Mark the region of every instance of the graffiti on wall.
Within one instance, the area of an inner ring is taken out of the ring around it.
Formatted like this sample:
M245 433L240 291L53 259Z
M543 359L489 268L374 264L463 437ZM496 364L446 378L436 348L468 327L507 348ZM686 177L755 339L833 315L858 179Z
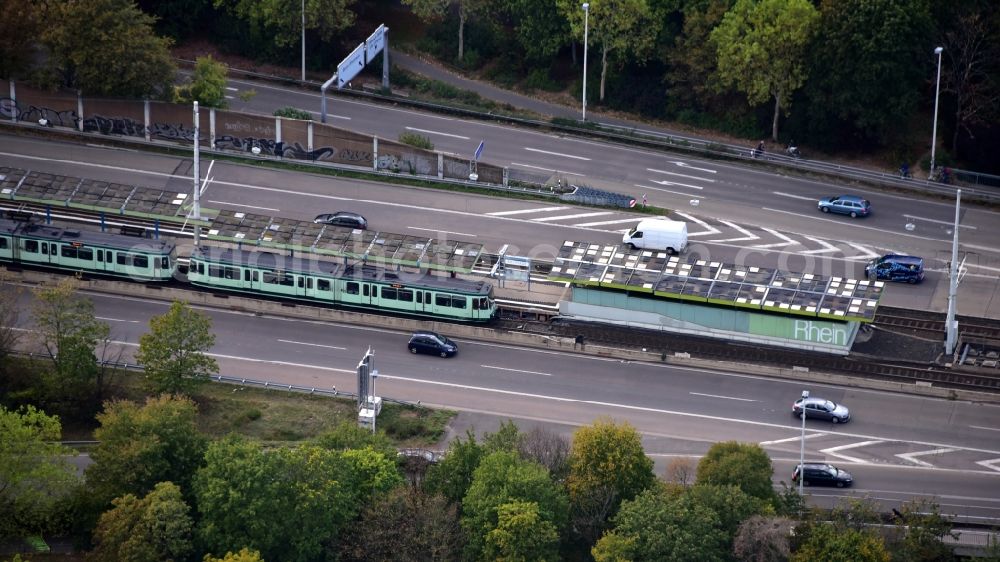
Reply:
M427 158L422 158L417 155L410 154L406 155L383 154L379 156L377 163L377 169L381 170L385 170L397 173L403 173L427 175L432 175L436 173L434 162Z
M102 134L114 134L127 136L144 137L146 129L144 123L125 117L106 117L99 115L84 118L83 123L83 130L86 132L98 132Z
M71 109L59 110L27 104L25 105L19 104L13 99L6 97L0 99L0 118L9 120L15 117L20 121L26 121L37 122L41 119L45 119L50 126L77 127L79 119L77 112Z

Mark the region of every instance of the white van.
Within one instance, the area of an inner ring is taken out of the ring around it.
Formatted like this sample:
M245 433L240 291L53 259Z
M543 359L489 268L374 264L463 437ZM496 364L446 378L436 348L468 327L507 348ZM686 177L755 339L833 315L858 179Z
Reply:
M683 252L686 248L688 241L688 235L686 223L667 219L663 217L642 219L636 227L629 230L623 235L622 242L634 248L657 250L665 251L671 254Z

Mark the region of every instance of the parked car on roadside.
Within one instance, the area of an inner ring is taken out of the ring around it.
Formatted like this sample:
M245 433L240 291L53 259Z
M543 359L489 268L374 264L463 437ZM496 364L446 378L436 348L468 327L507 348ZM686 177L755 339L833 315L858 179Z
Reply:
M804 414L806 418L821 419L830 421L833 423L843 423L849 421L850 417L849 409L845 406L823 398L815 397L801 398L793 402L792 415L796 417L800 417Z
M814 485L821 485L841 487L847 487L853 485L853 478L851 474L830 464L816 463L806 463L801 465L797 465L792 476L792 482L797 484L799 478L803 478L803 485L807 486Z
M344 211L337 211L339 212L321 214L316 216L313 222L318 224L322 224L338 226L344 226L363 230L367 228L368 221L361 214Z
M905 255L889 254L873 260L866 265L864 273L866 278L873 277L878 280L884 280L906 282L913 284L921 282L924 278L923 258Z
M822 198L818 202L818 210L827 213L833 212L834 213L848 215L853 218L867 216L871 213L871 205L869 201L861 197L852 195L842 195Z

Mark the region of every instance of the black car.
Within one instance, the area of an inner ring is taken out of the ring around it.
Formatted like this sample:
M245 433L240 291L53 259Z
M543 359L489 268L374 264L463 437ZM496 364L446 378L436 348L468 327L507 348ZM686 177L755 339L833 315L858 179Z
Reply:
M314 223L338 226L343 226L363 230L367 228L368 221L361 215L356 213L344 211L337 211L339 212L321 214L315 217Z
M803 485L807 486L814 485L821 485L841 487L851 486L853 482L853 478L851 474L834 466L829 464L811 463L807 463L803 465L798 465L793 472L792 481L798 484L798 480L804 473Z
M408 349L412 354L423 353L439 355L442 357L449 357L455 355L458 350L457 343L444 336L431 331L419 331L412 334L408 343Z
M924 278L924 259L915 256L888 254L867 263L864 273L866 278L874 277L878 280L884 280L913 283L920 283Z
M823 398L816 397L800 398L793 403L792 411L792 415L800 418L803 414L803 404L805 408L805 417L815 419L821 419L828 420L834 423L843 423L849 421L850 417L849 409L845 406Z

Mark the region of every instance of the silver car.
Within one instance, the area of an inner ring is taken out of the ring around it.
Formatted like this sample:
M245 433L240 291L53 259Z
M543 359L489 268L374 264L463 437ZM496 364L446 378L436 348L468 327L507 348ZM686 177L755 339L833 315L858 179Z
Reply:
M806 418L811 418L828 420L835 424L849 421L850 417L849 409L845 406L823 398L816 397L804 398L800 398L794 402L792 410L792 416L799 417L805 415Z

